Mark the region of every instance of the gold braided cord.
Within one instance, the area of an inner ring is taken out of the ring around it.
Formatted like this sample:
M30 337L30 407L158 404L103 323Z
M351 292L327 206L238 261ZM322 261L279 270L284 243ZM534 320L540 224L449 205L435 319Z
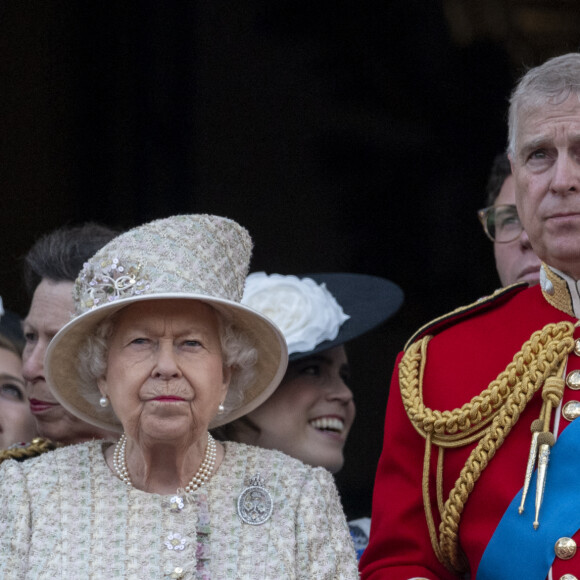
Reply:
M477 480L519 418L521 413L536 392L543 386L547 379L562 371L568 355L574 348L573 332L575 327L569 322L546 325L542 330L534 333L503 372L479 395L463 406L449 411L437 411L425 407L422 398L422 381L426 359L426 350L430 337L425 337L410 347L401 361L399 369L399 377L403 404L414 427L426 440L426 446L436 445L442 454L444 448L464 446L480 439L467 460L442 510L438 547L434 549L440 561L453 572L461 574L467 570L467 564L459 546L458 535L459 524L465 504ZM424 465L423 494L426 510L431 510L428 489L429 465ZM552 407L558 396L553 392L554 384L549 380L544 398ZM438 463L436 482L439 506L439 496L442 492L442 468ZM432 542L434 537L433 519L432 515L427 521ZM424 461L428 461L431 455L426 451Z
M571 336L568 341L562 340L551 346L560 348L547 349L546 353L539 353L538 365L531 365L529 372L524 375L520 384L516 385L513 394L508 397L506 403L481 440L471 453L445 505L444 512L440 526L440 544L445 563L450 569L465 571L463 555L459 553L458 532L461 515L467 500L481 474L518 420L522 411L533 396L542 386L545 380L560 367L560 363L565 360L574 347L574 342ZM542 361L542 354L546 355Z
M15 446L5 450L0 450L0 464L4 461L10 459L14 459L18 461L22 461L26 459L38 456L48 451L56 449L59 445L48 439L38 437L34 439L28 444L24 446Z
M444 448L439 447L438 459L437 464L437 469L436 482L442 482L443 474ZM440 516L443 514L444 508L443 490L443 486L438 483L437 486L437 503Z
M424 508L426 518L432 547L438 559L442 562L442 556L438 540L436 528L431 507L429 488L429 473L431 449L430 435L427 435L425 449L422 479L422 488Z
M515 377L499 377L482 394L475 397L461 408L450 411L440 411L430 409L424 406L422 399L422 385L427 346L432 336L425 336L407 350L399 366L399 378L403 403L413 425L422 437L426 437L427 433L432 434L434 445L453 447L458 439L462 441L458 445L465 445L464 439L482 427L482 421L487 422L491 421L495 412L503 403L509 392L508 380L515 383Z

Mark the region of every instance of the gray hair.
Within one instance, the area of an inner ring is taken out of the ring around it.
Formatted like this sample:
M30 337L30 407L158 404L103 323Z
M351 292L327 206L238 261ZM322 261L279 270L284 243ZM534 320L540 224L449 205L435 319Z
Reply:
M230 367L232 371L231 379L224 405L226 414L241 405L244 391L252 386L256 374L255 366L258 354L252 339L246 332L235 326L226 313L213 308L217 316L220 342L224 367ZM85 339L78 352L78 370L80 381L78 388L79 392L91 405L100 410L99 401L101 396L97 384L97 380L105 375L107 367L107 360L109 340L114 331L119 311L98 324ZM102 410L103 416L111 414L110 407Z
M516 137L518 133L518 126L522 113L549 103L557 105L567 100L571 95L575 95L580 101L580 53L571 53L549 59L543 64L527 71L517 84L511 96L508 117L508 153L513 156L516 150Z

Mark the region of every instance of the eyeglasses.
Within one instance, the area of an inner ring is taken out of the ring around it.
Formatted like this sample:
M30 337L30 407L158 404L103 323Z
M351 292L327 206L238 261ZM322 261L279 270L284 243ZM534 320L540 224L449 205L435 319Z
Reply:
M521 235L523 228L518 215L516 205L505 205L491 206L477 211L478 217L488 238L494 242L501 243L508 243L514 241Z

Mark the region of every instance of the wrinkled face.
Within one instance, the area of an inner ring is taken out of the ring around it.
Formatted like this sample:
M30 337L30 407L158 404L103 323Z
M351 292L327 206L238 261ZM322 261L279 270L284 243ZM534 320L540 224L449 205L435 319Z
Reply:
M28 442L36 436L36 425L29 408L22 371L21 361L18 355L5 348L0 347L0 450L5 449L15 443Z
M348 363L344 347L339 346L291 363L282 382L273 395L259 407L247 415L246 419L254 428L255 437L250 442L258 446L282 451L312 466L322 466L333 472L340 470L344 462L343 448L355 416L355 407L352 393L347 385L349 377Z
M109 397L112 407L128 435L144 445L172 442L181 445L187 445L204 437L211 419L217 414L219 404L225 400L231 372L223 366L217 314L212 308L200 302L189 300L155 300L131 305L119 312L109 343L106 375L98 381L100 391Z
M22 324L26 342L23 354L23 374L27 384L27 392L31 411L35 418L40 435L65 444L71 444L107 436L107 433L77 418L64 409L54 398L47 385L44 372L44 358L49 343L59 330L70 321L74 310L72 294L73 283L68 281L56 282L44 279L35 290L28 315Z
M516 185L516 202L521 221L538 256L544 261L577 279L580 278L580 102L576 96L572 95L559 105L547 103L541 107L522 112L516 142L516 150L511 158Z
M500 243L494 242L494 251L496 266L500 280L503 286L525 281L531 285L539 283L539 273L541 262L534 252L526 232L522 232L516 240L506 243ZM515 205L515 179L510 175L506 179L493 206L506 205Z

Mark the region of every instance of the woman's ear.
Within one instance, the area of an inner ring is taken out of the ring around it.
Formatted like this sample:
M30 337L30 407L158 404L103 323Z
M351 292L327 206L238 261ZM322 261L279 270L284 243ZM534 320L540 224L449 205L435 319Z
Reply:
M105 377L100 377L102 378L97 379L97 385L101 395L105 396L108 395L108 386Z
M224 387L224 393L226 393L229 387L231 381L233 370L232 372L232 367L230 366L223 365L223 369L222 374L223 377L222 380Z

